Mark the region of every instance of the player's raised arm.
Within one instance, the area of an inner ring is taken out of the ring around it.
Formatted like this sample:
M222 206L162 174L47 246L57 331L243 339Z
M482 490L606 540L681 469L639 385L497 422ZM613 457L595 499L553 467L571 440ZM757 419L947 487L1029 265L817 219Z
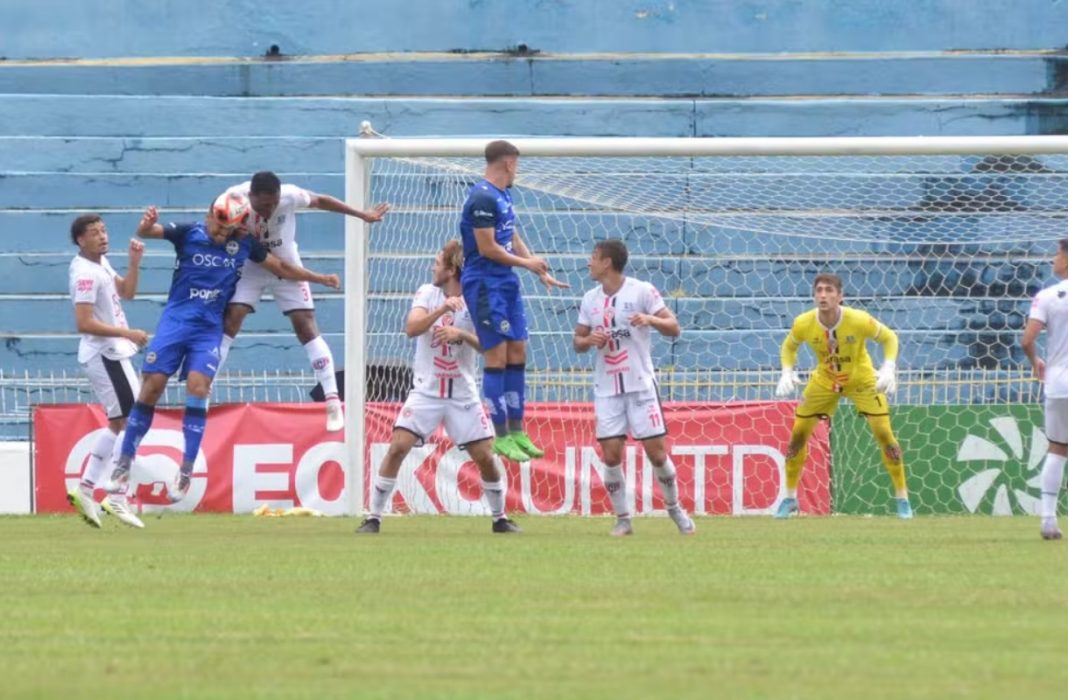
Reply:
M155 206L151 206L146 209L140 222L135 232L136 236L143 239L160 239L165 237L165 232L164 228L159 222L158 210Z
M570 284L558 280L551 275L547 264L543 259L531 254L517 230L513 234L513 246L518 256L523 258L540 261L545 267L544 271L537 272L538 276L540 280L546 288L550 289L554 287L561 288L569 288Z
M122 299L131 299L135 297L139 281L140 263L143 256L144 244L139 240L131 238L128 250L128 268L125 276L115 275L115 281L116 289Z
M410 338L418 337L429 330L437 320L447 313L461 311L464 307L463 297L447 297L442 305L433 310L420 306L413 307L406 318L405 333Z
M359 210L332 196L318 193L309 192L310 198L309 208L329 211L359 218L368 223L375 223L382 220L391 207L390 203L380 203L368 210Z

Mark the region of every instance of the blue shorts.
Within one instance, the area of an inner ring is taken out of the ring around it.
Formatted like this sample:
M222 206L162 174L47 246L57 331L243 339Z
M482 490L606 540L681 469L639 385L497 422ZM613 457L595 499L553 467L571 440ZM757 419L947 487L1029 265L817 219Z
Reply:
M142 373L161 373L170 376L181 370L180 379L185 381L190 371L195 371L214 379L220 361L220 353L219 348L222 337L222 329L208 328L183 324L179 322L169 322L164 317L157 328L156 332L148 346L142 369Z
M518 279L514 274L503 278L493 277L464 280L462 286L464 299L472 318L479 341L484 351L492 348L507 340L518 341L527 339L527 323Z

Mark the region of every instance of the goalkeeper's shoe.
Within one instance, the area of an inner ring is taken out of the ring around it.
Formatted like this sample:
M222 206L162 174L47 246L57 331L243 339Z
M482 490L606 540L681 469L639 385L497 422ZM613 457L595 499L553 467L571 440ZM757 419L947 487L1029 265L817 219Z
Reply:
M1041 535L1044 540L1059 540L1063 538L1063 534L1061 530L1058 526L1055 518L1043 518L1041 526Z
M75 510L88 525L97 528L101 528L101 524L98 506L93 497L91 489L86 489L80 486L77 486L68 492L67 497L68 501Z
M521 533L522 529L513 521L505 517L494 519L492 526L492 533Z
M380 531L380 519L373 517L365 518L360 525L355 531L356 534L378 534Z
M536 446L525 432L521 431L509 433L509 436L514 444L518 446L529 458L539 458L544 456L544 451Z
M140 529L144 529L144 524L129 506L129 501L125 496L113 494L105 498L101 505L103 510L128 526Z
M499 437L495 439L493 447L494 452L510 460L517 462L527 462L530 458L526 452L514 441L514 434L510 434L503 437Z
M909 500L906 498L896 498L896 504L897 516L901 519L907 520L913 518L913 512Z
M782 500L775 514L775 518L780 519L786 519L799 512L799 507L797 499L793 497L789 497Z
M676 525L681 535L691 535L696 533L696 527L693 521L681 507L668 508L668 514Z
M610 533L611 536L618 537L629 536L633 534L633 530L630 518L618 518Z

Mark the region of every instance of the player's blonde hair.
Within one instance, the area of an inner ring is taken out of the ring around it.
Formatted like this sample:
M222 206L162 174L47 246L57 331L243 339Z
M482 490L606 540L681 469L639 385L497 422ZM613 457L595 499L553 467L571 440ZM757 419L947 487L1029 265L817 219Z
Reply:
M442 264L446 270L452 270L456 271L458 275L463 265L464 258L462 245L459 240L455 239L448 240L442 249Z

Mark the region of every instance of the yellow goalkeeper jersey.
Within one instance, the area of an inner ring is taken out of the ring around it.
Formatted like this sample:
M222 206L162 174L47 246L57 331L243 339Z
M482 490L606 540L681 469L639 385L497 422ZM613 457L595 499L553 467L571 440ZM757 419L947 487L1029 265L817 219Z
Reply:
M885 360L897 360L898 340L896 334L864 311L840 305L840 315L837 323L828 328L819 321L817 309L813 309L796 317L781 349L781 359L783 366L795 367L798 348L805 342L814 350L818 364L810 380L832 391L840 392L874 382L875 371L866 347L866 340L871 339L882 345Z

